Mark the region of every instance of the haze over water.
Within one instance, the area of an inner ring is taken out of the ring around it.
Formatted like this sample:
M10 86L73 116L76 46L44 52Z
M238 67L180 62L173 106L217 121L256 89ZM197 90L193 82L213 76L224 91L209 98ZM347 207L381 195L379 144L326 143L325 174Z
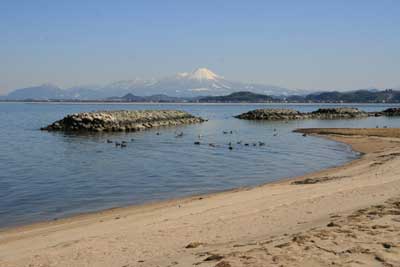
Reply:
M115 207L224 190L245 186L252 186L285 178L300 175L325 168L342 164L359 156L345 145L319 138L307 137L292 133L293 129L304 127L372 127L379 126L398 127L400 120L381 117L353 120L321 121L313 120L283 122L259 122L239 120L232 116L260 107L287 107L288 105L227 105L141 104L58 104L0 103L0 227L4 227L63 217L70 215ZM71 134L42 132L38 129L70 113L113 109L181 109L210 120L202 124L158 129L134 133L86 134ZM349 105L368 111L383 110L391 105ZM294 109L305 111L315 110L322 105L290 105ZM107 143L107 139L128 142L128 146L122 149ZM266 146L252 146L259 141L265 142ZM183 138L176 138L176 132L184 132ZM250 146L238 145L237 141L248 142ZM228 142L233 142L233 150L228 149ZM194 141L200 141L202 145L193 145ZM232 131L232 134L223 134L223 131ZM209 143L217 144L210 148Z

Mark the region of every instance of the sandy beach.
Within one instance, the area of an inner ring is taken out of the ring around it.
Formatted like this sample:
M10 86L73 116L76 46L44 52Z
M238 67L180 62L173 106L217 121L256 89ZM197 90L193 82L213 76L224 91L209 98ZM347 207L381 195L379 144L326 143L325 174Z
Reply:
M219 267L240 266L400 266L400 129L308 129L299 131L307 134L306 138L328 138L348 144L355 150L364 154L361 158L339 167L252 188L237 189L231 191L116 209L31 225L0 230L0 266L116 266L120 267L145 266L215 266Z

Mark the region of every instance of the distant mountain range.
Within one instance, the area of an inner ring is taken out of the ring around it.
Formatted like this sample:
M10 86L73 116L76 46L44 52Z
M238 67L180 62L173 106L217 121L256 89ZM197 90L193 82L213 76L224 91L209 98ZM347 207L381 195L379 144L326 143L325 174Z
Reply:
M198 102L219 103L225 103L223 102L232 103L239 103L243 102L252 103L275 102L278 102L283 100L281 99L272 97L272 96L261 94L252 93L252 92L243 91L241 92L237 92L224 96L213 96L203 97L198 99Z
M39 101L115 101L138 102L258 102L313 102L352 103L356 102L365 103L400 103L400 91L371 89L343 92L334 91L317 93L304 90L293 90L274 86L230 81L205 68L201 68L189 73L179 73L173 76L159 79L152 79L148 80L138 79L114 82L105 86L79 86L66 89L62 89L55 85L47 84L15 90L7 95L0 98L0 100L17 100L22 101L26 100Z
M236 92L226 95L221 96L187 97L172 97L165 95L139 96L128 94L122 97L114 98L109 98L108 101L133 102L189 102L212 103L282 103L286 102L297 103L400 103L400 91L392 90L388 89L383 91L369 90L360 90L348 92L326 92L314 93L306 95L292 95L287 97L266 95L245 91Z
M255 93L279 96L299 95L308 93L304 90L299 90L289 89L271 85L238 82L229 80L205 68L200 68L190 73L186 72L163 78L146 80L142 79L136 79L123 81L119 81L103 86L78 86L66 89L62 89L55 85L49 84L45 84L40 86L18 89L3 97L3 99L22 100L28 99L37 100L58 100L62 99L67 100L101 100L113 97L120 97L130 93L134 95L146 96L159 95L166 95L171 97L188 98L203 96L217 96L224 95L240 91L250 91Z
M376 90L360 90L345 92L338 92L336 91L328 92L312 93L307 95L299 96L300 95L286 97L287 102L302 102L325 103L400 103L400 91L398 90L387 89L382 91Z

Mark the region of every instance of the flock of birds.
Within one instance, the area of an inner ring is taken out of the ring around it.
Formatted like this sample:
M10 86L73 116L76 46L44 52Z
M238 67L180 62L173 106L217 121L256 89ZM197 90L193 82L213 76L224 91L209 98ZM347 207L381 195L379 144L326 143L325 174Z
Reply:
M250 143L241 141L237 141L236 144L238 145L251 146L265 146L266 144L267 143L261 141ZM128 143L127 141L115 141L108 139L105 141L110 144L114 143L116 147L120 147L123 148L127 147ZM180 131L182 132L176 132L175 135L176 139L184 136L184 132ZM231 130L229 131L222 131L222 134L226 135L235 133ZM229 150L233 150L233 142L229 142L228 144L228 148ZM273 137L278 136L278 133L276 128L274 128L273 131ZM214 143L208 143L208 146L213 147L217 147L220 146ZM203 143L200 141L196 141L195 140L194 145L200 145ZM197 139L201 140L203 136L199 134ZM161 133L156 131L156 135L161 135ZM305 133L301 136L305 137L308 135ZM133 142L135 141L133 138L129 141ZM378 126L377 124L376 128L380 128L379 124ZM386 125L382 127L384 128L388 128Z
M266 143L261 141L249 143L250 142L237 141L236 143L237 145L252 146L266 146ZM114 141L110 139L106 139L106 143L113 144L117 147L123 148L127 147L128 143L128 141ZM204 144L200 141L203 137L203 135L199 134L198 137L198 141L194 141L194 145L199 145ZM179 138L184 136L184 132L180 131L182 132L175 132L175 138ZM224 135L230 135L234 134L234 131L230 130L231 131L222 131L223 136ZM229 150L233 150L234 148L234 144L231 140L228 144L228 148ZM214 143L208 143L208 146L213 147L218 147L220 146ZM273 129L273 136L278 136L278 134L277 129ZM136 140L132 138L131 140L130 138L130 142L134 142ZM161 135L161 133L156 131L156 135ZM304 133L303 136L307 136Z
M115 142L109 139L108 138L106 142L110 144L115 143L115 146L118 147L124 148L127 147L128 142L126 141L120 141L122 142L115 141ZM131 142L135 141L133 140L135 139L131 139Z

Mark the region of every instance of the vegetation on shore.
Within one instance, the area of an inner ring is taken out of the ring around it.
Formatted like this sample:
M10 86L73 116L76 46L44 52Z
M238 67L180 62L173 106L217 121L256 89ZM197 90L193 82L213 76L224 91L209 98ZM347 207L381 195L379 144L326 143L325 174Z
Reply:
M146 96L138 96L131 93L125 95L121 97L114 97L103 99L84 100L80 99L46 99L48 100L30 98L21 100L3 99L0 98L0 101L39 102L76 102L80 103L91 102L134 102L167 103L400 103L400 91L396 90L388 89L383 91L360 90L344 92L333 91L327 92L321 92L304 95L273 96L264 94L255 93L247 91L241 91L232 93L227 95L217 96L178 97L175 97L161 94Z

